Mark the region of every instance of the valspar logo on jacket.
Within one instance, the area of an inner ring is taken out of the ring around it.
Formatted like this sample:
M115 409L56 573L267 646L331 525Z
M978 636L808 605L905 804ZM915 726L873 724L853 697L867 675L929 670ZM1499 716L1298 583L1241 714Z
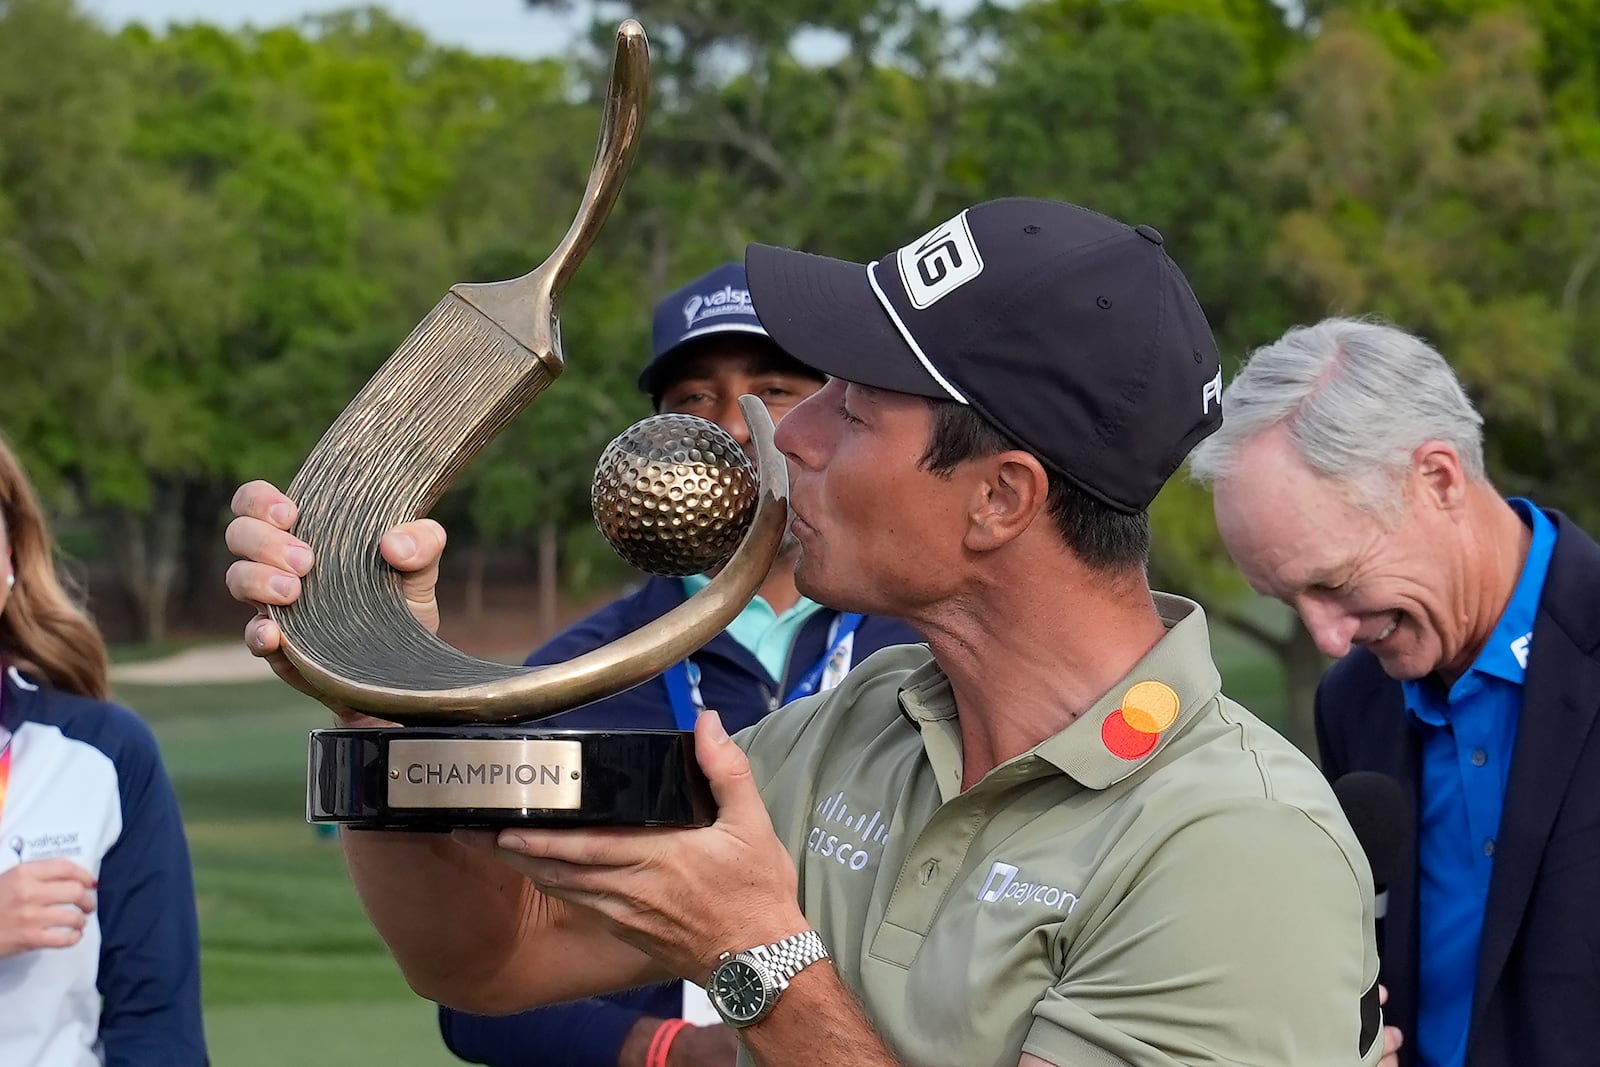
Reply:
M1042 883L1031 882L1022 877L1017 866L1000 861L995 861L976 897L982 903L1007 903L1019 906L1034 903L1058 909L1070 915L1079 902L1079 897L1072 892Z
M26 836L14 836L8 842L8 846L17 856L19 862L29 862L42 859L57 858L76 858L83 853L79 832L68 832L47 832Z

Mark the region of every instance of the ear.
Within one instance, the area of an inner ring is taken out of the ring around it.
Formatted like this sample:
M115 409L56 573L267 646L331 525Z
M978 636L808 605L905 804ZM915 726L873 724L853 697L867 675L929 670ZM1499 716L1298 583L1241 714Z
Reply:
M1020 536L1045 509L1048 495L1048 475L1036 457L1022 451L1006 451L981 461L980 476L974 479L972 499L964 545L971 551L994 551Z
M1420 496L1421 500L1441 511L1452 511L1464 506L1469 482L1469 478L1454 447L1443 441L1431 440L1417 447L1412 454L1411 475L1412 491Z

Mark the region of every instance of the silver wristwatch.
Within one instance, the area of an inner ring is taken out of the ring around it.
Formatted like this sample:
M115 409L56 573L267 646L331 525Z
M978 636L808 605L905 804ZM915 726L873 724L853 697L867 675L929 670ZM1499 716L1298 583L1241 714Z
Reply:
M730 1027L741 1028L754 1024L770 1012L778 997L792 978L808 965L829 957L818 933L810 929L771 944L736 953L723 953L706 986L707 995L714 1008Z

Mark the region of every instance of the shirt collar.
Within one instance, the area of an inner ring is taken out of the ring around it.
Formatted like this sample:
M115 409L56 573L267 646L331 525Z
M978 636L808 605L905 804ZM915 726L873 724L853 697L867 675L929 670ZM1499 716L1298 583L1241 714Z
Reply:
M1556 527L1542 511L1525 498L1509 498L1508 503L1532 532L1530 546L1517 583L1494 629L1470 667L1451 687L1449 694L1441 697L1428 679L1402 681L1408 711L1415 717L1436 725L1443 723L1450 701L1457 695L1468 675L1475 673L1492 676L1517 685L1524 685L1534 626L1557 535Z
M1511 498L1508 502L1532 532L1530 547L1517 584L1495 629L1474 662L1472 669L1523 685L1535 621L1556 538L1555 525L1527 499Z
M780 615L775 612L767 601L758 594L753 596L740 615L738 619L759 619L765 624L784 620L796 615L807 615L821 608L820 604L801 594L795 604ZM681 577L682 586L685 596L690 597L710 583L711 578L703 573Z
M1084 714L1029 752L1091 789L1106 789L1151 761L1220 691L1220 678L1212 660L1204 612L1196 602L1163 593L1152 594L1167 633L1143 659ZM904 713L923 731L925 745L941 786L960 779L957 714L950 682L934 660L910 673L899 690ZM945 765L953 758L957 764L953 770Z

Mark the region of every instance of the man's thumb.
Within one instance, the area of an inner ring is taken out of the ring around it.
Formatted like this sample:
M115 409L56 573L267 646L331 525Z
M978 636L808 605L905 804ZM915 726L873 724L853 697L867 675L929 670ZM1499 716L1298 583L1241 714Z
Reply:
M750 764L743 750L729 738L717 712L708 709L700 714L695 725L696 757L708 780L719 811L719 820L734 816L752 804L759 808L763 805L751 774Z

